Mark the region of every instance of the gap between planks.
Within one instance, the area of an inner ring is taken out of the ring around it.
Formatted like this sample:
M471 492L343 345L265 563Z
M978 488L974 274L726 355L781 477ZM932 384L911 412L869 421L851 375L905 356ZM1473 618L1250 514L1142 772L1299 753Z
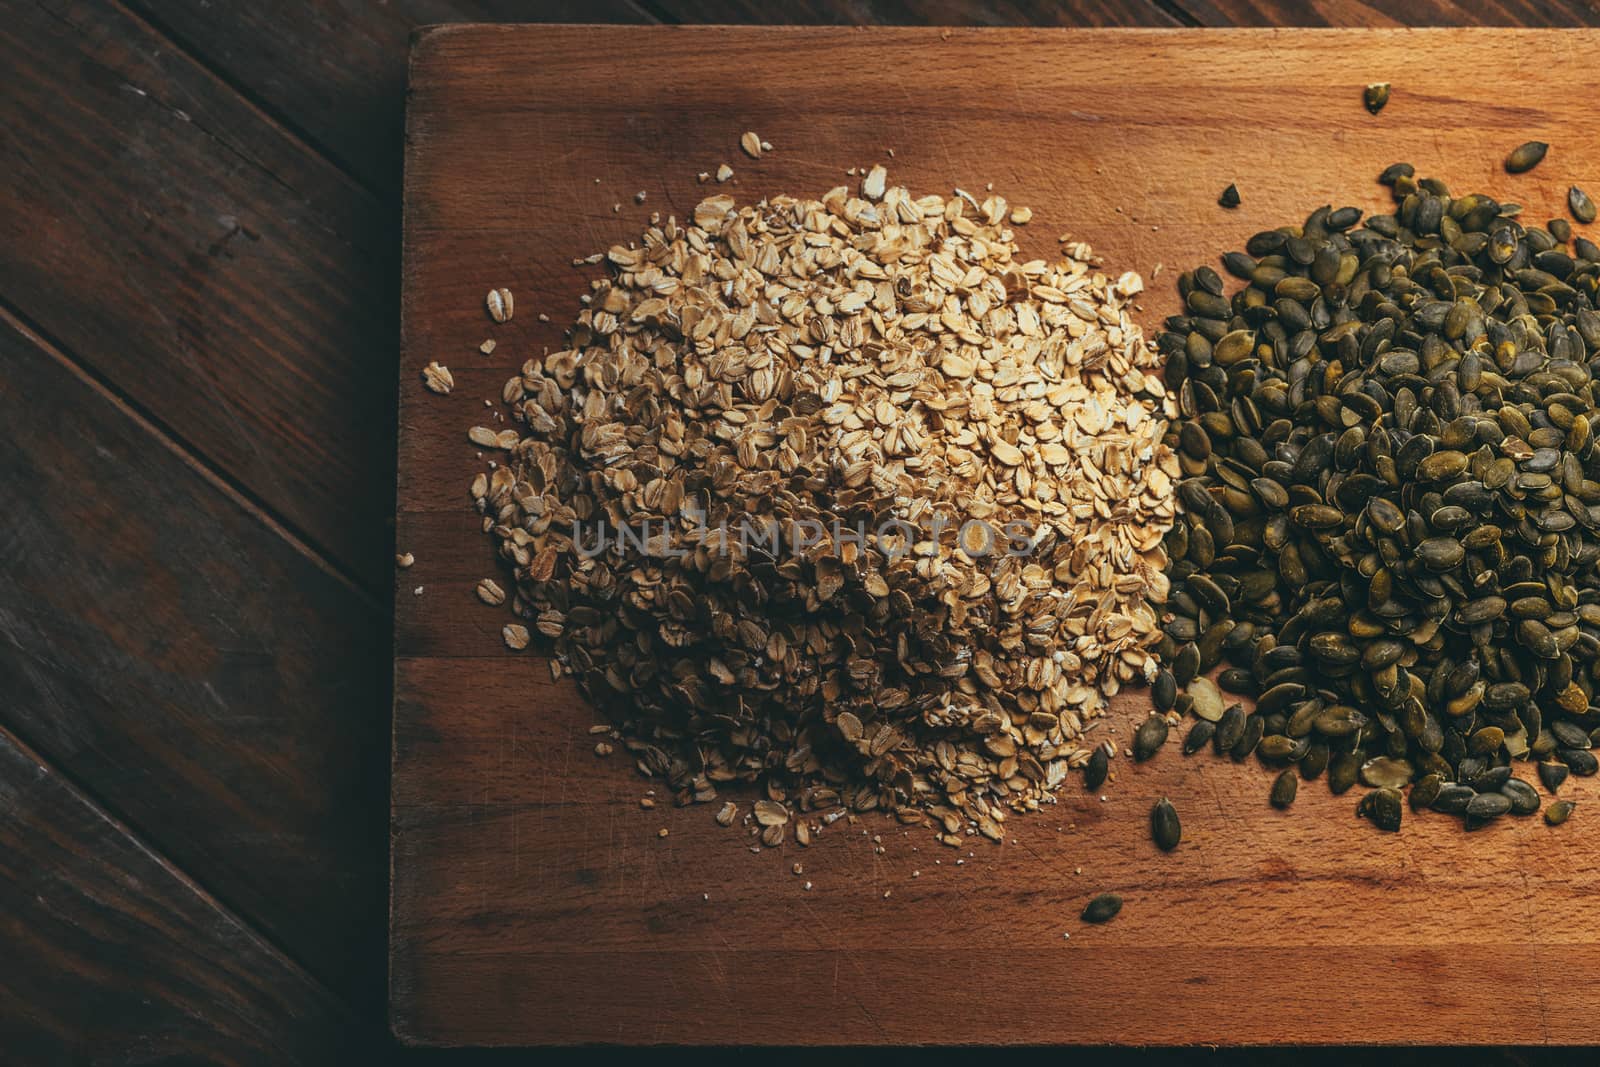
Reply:
M383 617L390 614L383 599L335 561L329 553L303 532L295 528L258 497L211 462L156 415L144 409L96 371L89 364L53 340L6 296L0 293L0 321L13 329L109 402L186 465L295 550L355 595L364 607Z
M48 760L22 736L4 723L0 723L0 742L14 747L20 754L63 784L91 811L131 847L148 857L204 905L241 931L261 948L264 954L274 957L287 969L344 1016L352 1020L359 1019L358 1015L344 999L303 966L292 954L213 893L163 853L152 846L138 829L121 818L95 794L66 772Z

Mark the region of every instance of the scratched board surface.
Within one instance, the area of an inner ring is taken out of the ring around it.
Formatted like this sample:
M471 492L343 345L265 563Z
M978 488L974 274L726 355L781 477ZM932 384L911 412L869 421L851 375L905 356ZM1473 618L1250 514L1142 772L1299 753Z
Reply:
M1600 34L1583 31L1068 31L455 27L422 34L413 49L406 180L398 545L418 561L398 578L390 1014L400 1037L419 1044L653 1043L1582 1043L1594 1040L1591 991L1600 975L1600 817L1591 781L1569 787L1581 807L1565 828L1510 819L1470 837L1448 816L1409 816L1403 834L1382 836L1314 782L1287 814L1268 807L1264 769L1169 752L1142 766L1121 758L1103 800L1071 784L1053 810L1009 821L1005 843L954 850L881 817L836 824L812 846L749 851L743 834L715 826L710 806L640 808L648 784L622 759L591 754L593 711L534 654L506 651L498 632L509 617L474 598L474 583L499 572L466 493L480 462L465 436L516 366L559 341L597 267L573 268L572 260L636 236L653 210L685 217L709 190L694 177L729 162L735 197L825 192L852 166L883 161L916 194L993 187L1035 214L1019 235L1026 251L1048 255L1063 232L1091 241L1108 265L1154 278L1142 314L1148 329L1175 307L1174 274L1324 203L1384 206L1376 172L1402 157L1453 185L1525 204L1531 220L1556 216L1569 183L1600 189L1592 101L1600 97ZM1164 794L1182 811L1186 837L1176 853L1161 856L1148 841L1147 811ZM1513 178L1498 165L1509 148L1533 137L1555 146L1538 170ZM1104 889L1124 895L1124 912L1103 928L1077 922L1085 901ZM457 389L445 398L424 391L419 370L434 359L452 368ZM496 285L514 290L515 319L491 324L482 299ZM1363 85L1392 80L1392 102L1376 119L1359 105ZM1146 696L1120 697L1108 727L1126 739ZM757 130L776 150L755 162L737 150L742 131ZM1236 181L1244 204L1224 212L1215 199Z

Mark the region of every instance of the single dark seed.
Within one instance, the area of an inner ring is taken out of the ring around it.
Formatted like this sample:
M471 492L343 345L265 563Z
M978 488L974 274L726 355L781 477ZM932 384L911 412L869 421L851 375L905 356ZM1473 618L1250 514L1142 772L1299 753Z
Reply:
M1568 800L1558 800L1553 802L1546 808L1544 817L1546 822L1551 826L1559 826L1567 821L1575 807L1575 802Z
M1215 732L1216 724L1204 719L1198 719L1190 729L1183 742L1181 751L1186 756L1192 755L1210 742ZM1565 771L1565 765L1559 765Z
M1580 749L1558 749L1557 756L1564 761L1573 774L1583 777L1595 775L1600 769L1600 763L1592 751Z
M1217 722L1215 734L1215 750L1219 755L1230 751L1243 738L1246 727L1246 717L1241 706L1236 703L1228 707Z
M1194 678L1198 672L1200 660L1199 650L1195 644L1191 642L1181 646L1173 662L1172 672L1178 686L1187 686Z
M1592 747L1592 743L1587 732L1573 723L1562 720L1557 720L1549 724L1548 729L1562 747L1573 749L1588 749Z
M1388 102L1390 95L1390 84L1385 82L1368 84L1363 93L1363 103L1367 110L1374 115L1378 114Z
M1518 778L1512 778L1501 787L1501 793L1510 800L1512 814L1527 815L1536 813L1540 809L1541 801L1539 795L1532 786Z
M1354 786L1358 779L1363 760L1360 752L1343 754L1333 759L1328 770L1328 779L1330 790L1335 795L1342 794Z
M1444 780L1439 773L1429 773L1417 781L1411 788L1408 798L1408 804L1414 812L1429 809L1436 801L1444 786Z
M1169 728L1164 716L1157 714L1152 714L1145 719L1136 732L1132 748L1136 762L1143 762L1153 757L1168 740Z
M1469 804L1477 794L1469 787L1457 784L1449 783L1442 786L1432 805L1434 811L1449 814L1464 814Z
M1163 797L1152 808L1150 819L1152 841L1163 851L1173 851L1181 841L1181 824L1176 810L1167 798Z
M1511 779L1512 771L1509 766L1500 766L1487 769L1469 778L1466 784L1478 792L1488 792L1500 790ZM1461 766L1465 767L1465 760Z
M1112 893L1104 893L1091 900L1082 912L1081 919L1087 923L1100 924L1108 922L1120 912L1123 902L1119 895Z
M1296 797L1299 778L1295 770L1291 767L1280 773L1274 781L1269 798L1271 805L1279 809L1286 809L1292 805Z
M1555 794L1568 777L1571 769L1564 763L1550 762L1540 762L1537 766L1537 772L1542 783L1550 794Z
M1240 194L1235 184L1230 183L1223 191L1220 196L1218 202L1221 206L1227 209L1237 208L1241 202Z
M1255 751L1264 734L1265 724L1261 715L1252 715L1247 717L1244 733L1240 739L1230 750L1230 756L1236 762L1242 761Z
M1107 779L1109 768L1109 759L1104 748L1097 745L1084 767L1084 784L1087 791L1092 793L1100 789Z
M1378 828L1386 832L1398 832L1401 826L1403 810L1402 806L1403 800L1399 790L1390 788L1376 789L1364 796L1358 805L1358 814L1364 815Z
M1575 185L1569 188L1568 195L1568 204L1573 217L1582 223L1587 224L1595 222L1597 215L1596 206L1591 198L1581 189Z
M1412 177L1415 172L1413 166L1408 163L1401 162L1392 164L1381 173L1378 179L1379 183L1389 186L1395 185L1400 179Z
M1469 801L1465 808L1465 813L1473 818L1486 819L1493 818L1506 813L1512 809L1512 800L1502 792L1480 793Z
M1164 713L1171 710L1175 704L1177 693L1177 682L1172 672L1163 668L1158 673L1151 687L1152 699L1157 711Z
M1549 147L1547 143L1538 141L1529 141L1515 148L1505 160L1505 169L1512 174L1523 173L1530 170L1541 162L1545 157Z

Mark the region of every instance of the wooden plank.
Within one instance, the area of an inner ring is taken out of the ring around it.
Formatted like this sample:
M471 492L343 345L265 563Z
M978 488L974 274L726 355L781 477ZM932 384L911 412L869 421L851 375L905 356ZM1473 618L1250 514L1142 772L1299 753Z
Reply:
M464 433L526 355L556 343L594 269L574 270L569 260L634 236L649 210L685 216L707 191L693 175L732 160L738 197L821 192L892 146L891 177L921 192L994 186L1036 212L1021 241L1041 255L1064 230L1091 241L1115 269L1167 267L1149 292L1147 326L1176 305L1172 274L1325 202L1381 205L1375 174L1395 158L1552 216L1569 181L1600 186L1600 146L1586 137L1600 35L1452 31L1215 33L805 29L525 30L464 27L423 36L413 57L404 287L399 539L420 561L409 579L427 590L398 602L390 1005L397 1034L417 1044L706 1041L713 1043L1486 1043L1508 1032L1486 1021L1513 1019L1518 1040L1552 1045L1593 1040L1587 989L1600 975L1600 823L1519 821L1468 836L1449 817L1410 817L1404 834L1382 836L1352 816L1354 801L1309 784L1292 814L1270 809L1260 768L1170 756L1120 771L1104 802L1070 788L1055 811L1009 822L1007 842L956 852L881 818L828 829L817 846L748 852L743 835L714 827L708 808L641 810L644 782L624 760L590 755L592 712L535 657L507 654L495 635L506 616L475 602L471 583L496 571L491 548L464 505L476 460ZM1162 858L1148 841L1147 810L1163 794L1185 813L1185 845ZM1503 151L1535 135L1560 147L1531 175L1504 175ZM1129 900L1117 922L1094 929L1076 921L1085 900L1106 888ZM517 318L497 329L483 316L482 293L499 284L516 292ZM1360 108L1360 86L1392 70L1397 92L1378 119ZM457 392L436 398L413 380L436 357L456 368ZM778 146L757 163L736 151L745 128ZM1132 692L1112 719L1119 733L1149 705ZM501 343L491 359L454 356L489 335ZM1226 213L1214 197L1237 180L1245 204ZM1516 81L1481 77L1489 68L1519 70ZM1594 804L1594 781L1570 787Z
M400 185L404 83L410 33L421 25L458 22L509 22L632 23L656 21L630 0L546 0L534 6L512 0L391 0L385 3L349 3L336 0L300 0L270 4L221 4L205 0L131 0L132 7L297 131L389 202L398 197Z
M374 518L390 506L394 284L383 268L394 260L397 232L393 213L109 0L47 0L7 5L0 37L0 62L8 71L9 115L0 139L0 295L54 340L73 352L124 395L374 590L384 588L390 568L387 530Z
M1332 4L1311 0L1174 0L1174 6L1190 15L1197 24L1208 27L1500 27L1555 28L1600 26L1600 7L1590 0L1498 0L1494 3L1459 3L1452 0L1340 0Z
M222 1065L338 1064L372 1028L354 1021L328 992L97 807L9 733L0 728L0 940L6 960L0 971L0 1047L8 1064L201 1062Z
M387 628L382 612L293 548L248 507L191 465L131 413L8 322L0 322L0 499L14 503L0 527L0 722L16 731L165 853L351 1000L375 1007L383 932L384 778L382 762L388 681Z
M894 26L1083 27L1176 26L1179 21L1151 0L1069 0L1063 3L1038 0L992 0L981 5L948 0L925 3L891 0L863 4L849 0L797 0L780 4L749 0L653 0L650 9L672 22L686 24L769 25L875 25Z

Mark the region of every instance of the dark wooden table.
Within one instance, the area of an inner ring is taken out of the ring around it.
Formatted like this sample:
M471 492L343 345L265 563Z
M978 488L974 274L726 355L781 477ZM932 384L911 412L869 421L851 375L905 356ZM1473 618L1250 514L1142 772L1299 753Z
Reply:
M441 1057L394 1049L385 1024L385 932L400 154L407 38L414 25L446 21L797 22L1100 26L1447 25L1600 26L1598 0L1275 2L1271 0L998 0L985 4L896 0L560 0L529 5L503 0L228 2L224 0L0 0L0 54L7 74L0 128L0 1063L288 1063ZM1495 1052L1497 1063L1550 1063L1550 1054ZM1154 1062L1224 1061L1206 1052L1167 1052Z

